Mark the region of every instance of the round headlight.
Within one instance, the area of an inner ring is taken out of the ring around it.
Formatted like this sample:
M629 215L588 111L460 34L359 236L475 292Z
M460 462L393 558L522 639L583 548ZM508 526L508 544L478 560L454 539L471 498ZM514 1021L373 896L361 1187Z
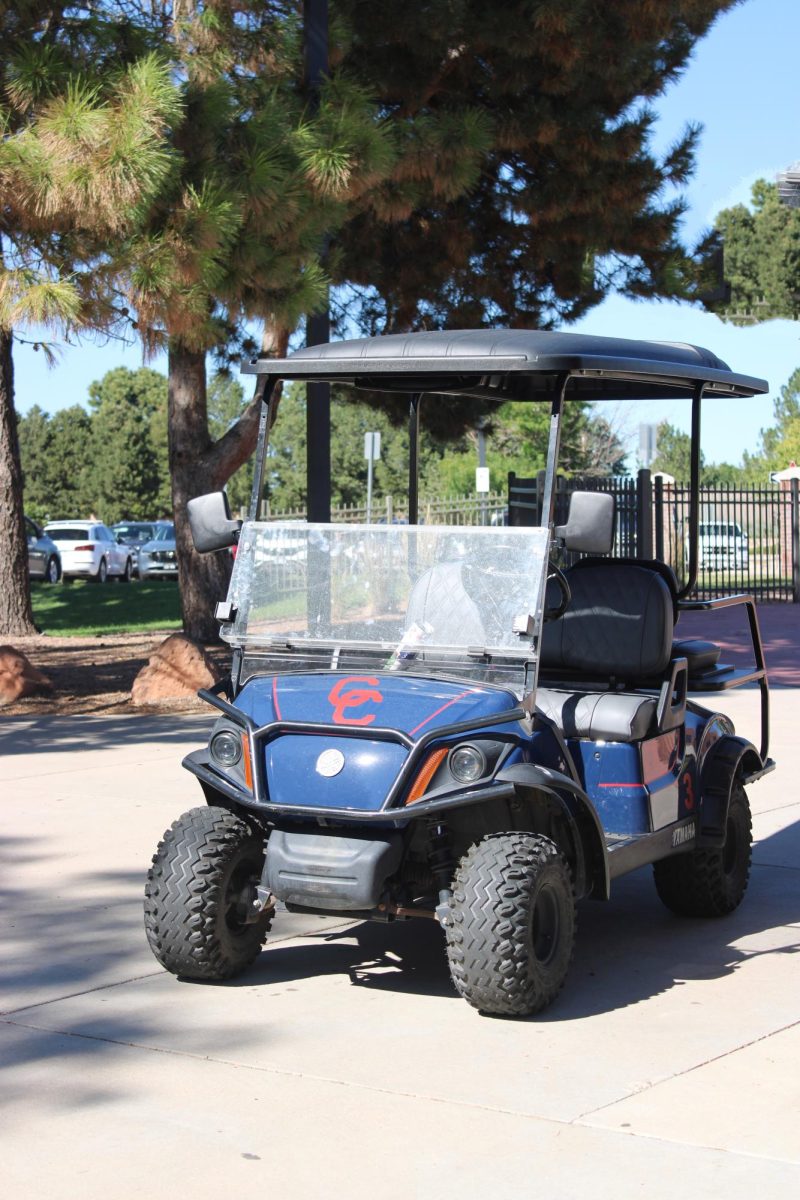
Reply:
M231 731L223 730L213 736L210 743L210 750L212 758L222 767L231 767L238 763L242 755L242 744L239 735Z
M461 783L470 783L474 782L483 776L486 770L486 760L481 750L471 745L464 745L458 747L451 752L449 759L449 768L452 775Z

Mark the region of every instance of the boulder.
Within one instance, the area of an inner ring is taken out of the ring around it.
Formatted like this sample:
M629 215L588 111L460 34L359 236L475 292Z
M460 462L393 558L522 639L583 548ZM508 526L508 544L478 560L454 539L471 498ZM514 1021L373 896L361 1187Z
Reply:
M198 689L211 686L218 681L220 675L212 661L202 648L182 634L173 634L164 641L150 657L147 665L141 669L133 683L131 698L133 704L139 706L156 704L166 701L193 697Z
M50 680L31 664L25 654L9 645L0 646L0 706L11 704L23 697L42 691L51 691L53 686Z

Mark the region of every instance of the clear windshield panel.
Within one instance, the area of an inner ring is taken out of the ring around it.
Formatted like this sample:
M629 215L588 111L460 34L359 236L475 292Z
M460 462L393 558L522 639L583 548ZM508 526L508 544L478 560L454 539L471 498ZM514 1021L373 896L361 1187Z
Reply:
M365 526L246 522L242 530L228 595L234 618L222 626L222 637L251 654L280 659L280 669L326 668L345 669L361 665L381 669L465 675L484 680L523 668L533 660L533 634L539 631L549 538L545 529L378 525Z

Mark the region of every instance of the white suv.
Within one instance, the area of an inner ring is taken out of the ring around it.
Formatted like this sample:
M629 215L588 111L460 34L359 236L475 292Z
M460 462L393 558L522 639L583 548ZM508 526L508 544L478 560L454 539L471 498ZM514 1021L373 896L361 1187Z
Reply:
M721 570L733 568L747 569L749 562L749 548L747 535L736 521L704 521L699 524L698 565L701 569L714 569Z
M87 577L103 584L109 576L114 576L125 582L129 582L132 574L132 559L129 547L119 543L109 528L102 523L91 521L64 521L49 522L45 528L46 534L57 544L61 557L63 578Z

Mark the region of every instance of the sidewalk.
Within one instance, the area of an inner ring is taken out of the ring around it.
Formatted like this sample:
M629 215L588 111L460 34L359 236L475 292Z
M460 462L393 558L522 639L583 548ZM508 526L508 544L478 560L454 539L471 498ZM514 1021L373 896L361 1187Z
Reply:
M0 1055L3 1065L0 1177L9 1200L125 1200L159 1194L202 1199L236 1194L277 1195L283 1200L529 1197L606 1200L629 1196L791 1200L800 1192L800 799L795 788L800 692L785 687L774 696L773 747L779 770L751 788L756 841L750 890L740 910L722 921L681 922L659 905L648 869L620 881L611 903L580 906L577 954L564 994L542 1018L518 1022L481 1018L452 993L438 928L428 921L387 926L277 915L274 936L252 971L228 986L185 984L161 971L148 951L141 924L141 896L147 863L163 830L180 811L202 801L195 780L179 767L182 754L205 740L209 722L196 718L9 718L0 723L0 810L5 943L0 960ZM743 732L756 733L758 692L744 689L720 698Z

